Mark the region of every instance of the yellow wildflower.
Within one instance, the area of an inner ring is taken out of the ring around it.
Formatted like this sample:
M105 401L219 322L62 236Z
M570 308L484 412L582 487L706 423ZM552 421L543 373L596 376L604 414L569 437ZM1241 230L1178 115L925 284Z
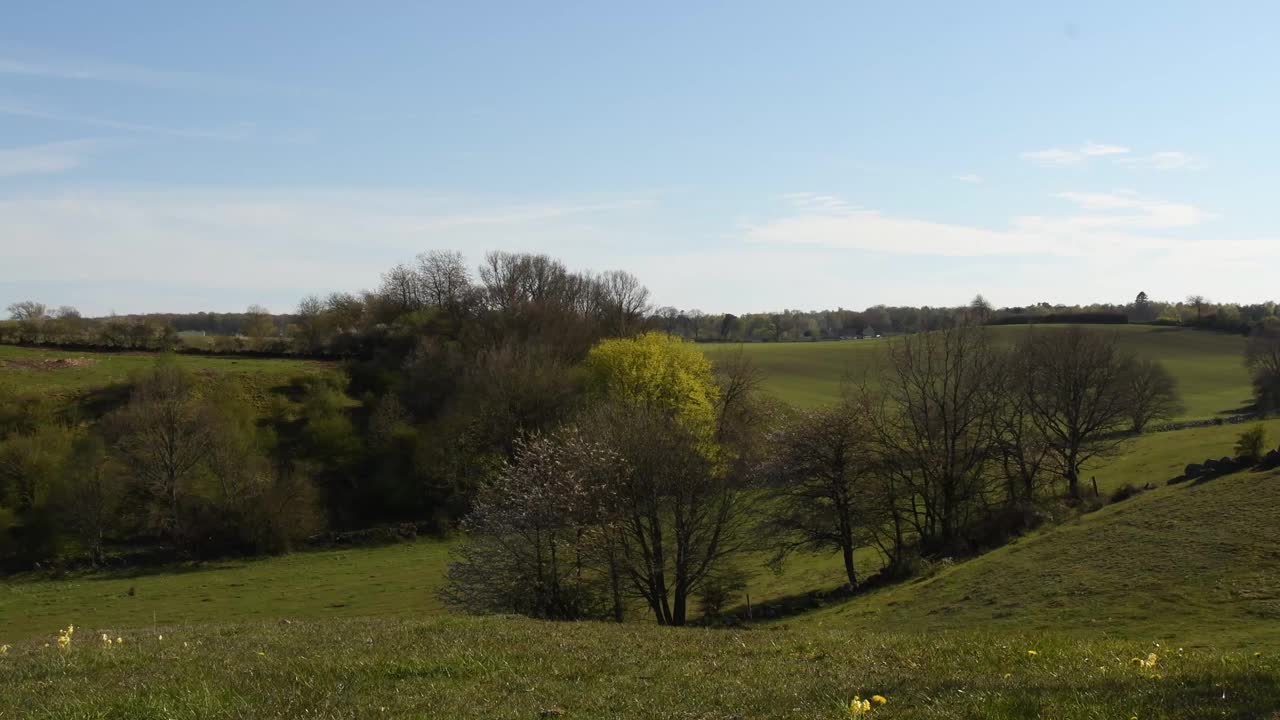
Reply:
M101 641L104 647L108 648L112 646L112 641L110 637L105 632L101 636Z
M6 655L10 649L10 645L4 644L6 645L0 645L0 656Z
M1005 680L1012 678L1012 673L1005 673L1003 677Z
M158 641L163 641L164 637L161 633L159 636L158 634Z
M871 711L871 702L868 700L864 700L857 696L855 696L851 702L849 708L849 715L855 717L860 716Z
M1030 657L1035 657L1039 655L1038 651L1034 650L1028 650L1026 654Z
M123 641L122 637L117 637L115 641L116 645L122 645Z
M1130 663L1137 667L1145 669L1150 669L1155 667L1159 660L1158 656L1154 653L1150 653L1145 659L1136 657L1131 659Z
M887 699L883 696L877 694L872 696L870 700L874 705L878 706L882 706L888 703Z

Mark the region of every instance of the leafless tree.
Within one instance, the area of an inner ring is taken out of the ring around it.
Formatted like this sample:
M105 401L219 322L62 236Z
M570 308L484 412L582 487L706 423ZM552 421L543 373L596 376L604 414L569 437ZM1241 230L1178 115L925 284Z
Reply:
M136 384L130 402L113 420L119 440L114 445L123 463L143 485L152 500L152 521L154 526L179 540L184 530L181 504L186 484L209 455L213 446L213 428L207 409L194 399L191 377L171 361L162 359L150 373Z
M1184 407L1181 401L1176 380L1163 364L1157 361L1148 359L1136 359L1132 368L1131 389L1131 432L1141 433L1154 421L1170 419L1181 413Z
M44 304L31 301L23 301L11 304L7 307L7 311L10 315L10 319L21 322L28 323L37 323L44 320L47 316L47 308Z
M854 561L854 551L868 542L870 525L876 522L871 511L876 505L871 499L878 487L870 450L869 431L858 406L847 402L830 408L799 413L774 434L765 467L771 499L765 527L775 542L775 560L780 563L793 551L837 550L841 553L849 587L856 586L858 579Z
M984 328L961 323L948 329L898 338L888 347L888 367L879 388L864 388L862 393L875 443L878 467L887 477L899 502L896 509L912 527L926 553L962 551L962 531L988 488L990 464L997 454L994 431L999 401L999 359Z
M1028 372L1026 397L1031 418L1040 431L1048 438L1055 464L1066 480L1070 496L1080 498L1080 468L1091 459L1112 454L1126 442L1134 422L1136 408L1168 407L1177 399L1168 386L1138 381L1139 364L1135 357L1119 348L1113 335L1074 326L1063 331L1029 332L1016 351L1024 355Z

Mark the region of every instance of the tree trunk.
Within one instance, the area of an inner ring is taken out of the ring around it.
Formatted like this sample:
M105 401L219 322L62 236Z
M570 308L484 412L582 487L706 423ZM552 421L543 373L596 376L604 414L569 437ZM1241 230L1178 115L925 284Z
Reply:
M844 565L850 589L856 588L857 582L854 560L854 549L851 542L847 542L843 544L842 550Z

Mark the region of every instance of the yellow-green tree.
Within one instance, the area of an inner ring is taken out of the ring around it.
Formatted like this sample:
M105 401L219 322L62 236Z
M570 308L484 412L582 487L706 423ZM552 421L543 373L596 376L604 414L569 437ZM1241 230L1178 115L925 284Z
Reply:
M690 342L658 332L651 332L635 337L602 340L590 351L585 362L589 386L594 393L613 403L658 413L673 419L684 431L709 442L714 434L718 411L719 389L715 381L711 361Z

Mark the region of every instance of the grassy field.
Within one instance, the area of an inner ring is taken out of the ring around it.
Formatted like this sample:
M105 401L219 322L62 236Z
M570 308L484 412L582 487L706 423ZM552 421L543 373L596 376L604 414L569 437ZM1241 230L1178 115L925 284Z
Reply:
M1149 641L1082 641L1044 634L888 634L784 625L738 630L671 630L643 624L551 623L500 617L407 621L361 620L162 628L122 633L123 644L101 645L99 632L120 633L114 628L80 627L65 651L39 642L16 646L0 660L0 718L319 718L323 719L384 717L506 719L554 718L753 719L777 718L848 719L850 699L878 695L887 701L864 715L871 718L1101 719L1105 718L1266 719L1280 706L1280 658L1274 650L1227 652L1158 646ZM1156 654L1154 668L1137 667L1131 660Z
M23 391L34 391L68 399L99 389L127 382L132 375L150 369L156 361L157 354L141 352L110 353L74 352L0 345L0 384L7 384ZM190 355L177 354L173 356L175 362L200 378L232 377L257 401L264 401L271 390L299 376L324 372L334 368L334 363L310 360Z
M1248 375L1243 365L1244 338L1240 336L1181 328L1132 325L1091 327L1117 336L1121 345L1141 356L1161 360L1178 380L1186 409L1182 418L1209 418L1238 411L1250 403L1251 389ZM712 357L741 350L749 355L765 373L765 388L780 398L798 405L812 407L831 402L840 396L844 381L860 382L863 378L874 379L888 339L802 343L762 343L739 345L704 344L700 346ZM1013 343L1027 328L1004 326L991 329L1000 343ZM1037 326L1036 331L1056 331L1066 326Z
M914 628L925 631L963 628L1072 633L1082 637L1147 637L1167 645L1280 649L1280 538L1275 531L1280 511L1280 472L1261 473L1245 471L1202 482L1164 486L942 571L927 579L900 585L806 616L805 622L852 628Z

